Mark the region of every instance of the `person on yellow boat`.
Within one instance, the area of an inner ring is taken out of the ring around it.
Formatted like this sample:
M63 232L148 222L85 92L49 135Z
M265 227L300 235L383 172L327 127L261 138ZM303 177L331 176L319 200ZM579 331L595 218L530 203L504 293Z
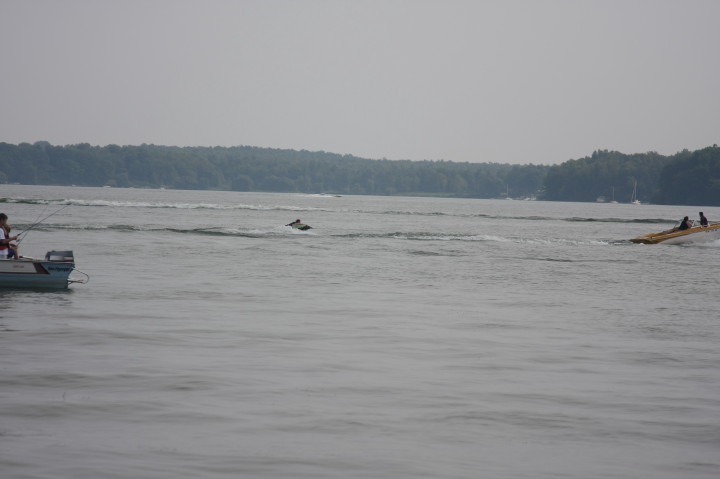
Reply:
M676 230L681 231L686 230L692 227L688 216L685 216L681 221L679 226Z
M700 225L703 227L707 227L708 225L708 219L704 216L703 212L699 212L700 221Z

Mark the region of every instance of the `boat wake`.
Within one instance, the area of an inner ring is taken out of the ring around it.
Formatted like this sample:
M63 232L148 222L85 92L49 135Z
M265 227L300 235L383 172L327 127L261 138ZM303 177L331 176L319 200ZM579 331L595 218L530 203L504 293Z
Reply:
M720 239L716 240L702 243L686 243L677 246L688 248L702 248L709 249L720 248Z
M341 235L332 235L337 237L360 238L386 238L413 241L458 242L491 242L506 243L548 245L552 244L573 245L609 245L614 243L609 240L576 240L560 238L540 238L508 237L495 235L479 234L444 234L436 232L395 232L393 233L387 233L371 234L365 233Z
M342 239L384 239L424 242L489 242L540 245L590 245L603 246L617 244L633 244L628 241L615 241L607 239L595 239L581 240L561 238L506 236L469 233L413 232L355 233L336 234L319 229L312 229L304 231L288 226L276 226L265 229L257 228L227 227L175 228L162 226L148 225L132 225L124 224L104 225L88 224L80 225L44 224L35 229L46 231L62 230L73 231L95 231L106 230L132 233L133 232L171 233L183 235L216 236L227 236L257 238L287 237L292 235L311 236L321 236Z

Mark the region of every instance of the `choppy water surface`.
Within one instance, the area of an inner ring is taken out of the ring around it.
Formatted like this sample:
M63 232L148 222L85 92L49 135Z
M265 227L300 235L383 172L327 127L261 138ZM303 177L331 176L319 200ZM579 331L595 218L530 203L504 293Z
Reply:
M90 282L62 292L0 291L0 468L3 478L419 478L716 478L720 467L720 379L718 275L720 244L699 246L633 245L627 239L670 226L676 219L702 211L712 220L720 220L720 208L476 200L16 186L0 186L0 206L17 232L52 214L20 243L24 255L41 256L49 249L74 249L78 269L90 275ZM298 218L315 227L306 233L282 225Z

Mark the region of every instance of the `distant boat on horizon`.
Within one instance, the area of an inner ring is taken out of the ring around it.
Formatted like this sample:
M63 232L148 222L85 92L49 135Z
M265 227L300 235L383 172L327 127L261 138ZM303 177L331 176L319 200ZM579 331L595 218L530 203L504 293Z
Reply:
M633 190L630 201L630 204L639 205L641 205L641 203L637 198L637 181L635 181Z
M615 200L614 195L614 186L612 186L611 189L612 198L610 202L612 204L616 204L619 203Z

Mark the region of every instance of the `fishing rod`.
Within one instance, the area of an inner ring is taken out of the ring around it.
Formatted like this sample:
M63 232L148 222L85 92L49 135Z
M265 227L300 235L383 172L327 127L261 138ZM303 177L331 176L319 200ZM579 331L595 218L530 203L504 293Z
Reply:
M49 203L45 203L43 209L40 211L35 220L35 222L39 221L41 217L45 214L46 210L48 209Z
M71 205L72 204L68 203L57 210L32 224L31 226L19 233L18 236L23 235L23 237L18 239L17 242L19 245L24 238L25 238L26 234L38 225L59 212Z

